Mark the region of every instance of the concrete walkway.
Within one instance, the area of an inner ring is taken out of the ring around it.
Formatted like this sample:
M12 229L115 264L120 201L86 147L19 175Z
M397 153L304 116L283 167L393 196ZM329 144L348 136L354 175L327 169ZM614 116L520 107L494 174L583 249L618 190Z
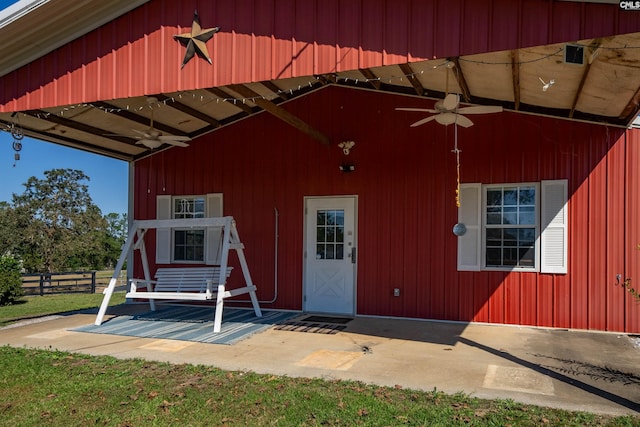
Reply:
M480 398L502 398L543 406L616 415L631 414L640 416L640 338L621 334L543 329L536 328L359 317L348 323L345 330L333 335L287 331L270 329L231 346L74 332L70 330L94 322L96 313L77 313L28 321L0 329L0 345L48 349L125 358L141 358L158 361L211 365L227 370L244 370L285 376L354 380L381 385L426 390L436 389L448 393L462 392ZM147 305L124 305L109 308L107 317L149 310Z

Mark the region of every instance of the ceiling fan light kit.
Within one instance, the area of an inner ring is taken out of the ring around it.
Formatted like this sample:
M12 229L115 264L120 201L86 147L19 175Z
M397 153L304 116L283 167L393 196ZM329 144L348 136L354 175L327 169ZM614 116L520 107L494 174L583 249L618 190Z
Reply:
M139 135L116 135L119 136L126 136L137 140L136 145L143 145L152 150L160 147L164 144L181 147L188 147L187 141L191 141L191 138L186 136L166 135L154 127L154 105L158 105L158 99L155 97L147 97L147 104L151 110L150 117L150 124L149 128L143 131L136 129L131 130Z

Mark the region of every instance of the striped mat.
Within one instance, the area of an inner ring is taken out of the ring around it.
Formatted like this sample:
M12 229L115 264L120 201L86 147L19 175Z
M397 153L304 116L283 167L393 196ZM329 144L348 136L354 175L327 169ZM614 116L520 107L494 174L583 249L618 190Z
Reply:
M136 315L123 315L112 318L101 325L88 325L73 329L73 331L149 338L178 340L230 345L299 315L297 312L263 311L263 317L256 317L253 309L246 309L224 308L222 325L219 333L213 333L213 326L214 308L189 306L171 306L159 307L157 311L151 311Z

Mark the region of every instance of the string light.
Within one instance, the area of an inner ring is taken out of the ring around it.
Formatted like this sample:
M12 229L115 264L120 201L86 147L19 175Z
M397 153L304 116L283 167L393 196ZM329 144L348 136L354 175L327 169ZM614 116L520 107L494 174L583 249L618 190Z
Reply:
M208 96L200 95L200 102L214 100L218 103L223 102L232 102L235 106L239 101L243 104L250 102L254 103L258 100L270 100L284 94L292 95L306 87L313 88L315 83L321 80L332 80L322 76L316 76L305 84L297 87L284 90L278 90L267 96L261 96L238 98L233 97L223 98L214 95ZM146 108L154 108L153 104L136 107L129 105L120 108L108 107L91 103L80 103L63 107L58 113L48 112L35 113L35 117L42 119L54 115L62 116L75 109L84 108L92 108L101 110L107 113L117 113L125 111L140 111ZM424 70L386 77L360 78L344 77L334 74L333 78L336 83L353 81L357 85L361 83L370 83L387 82L391 84L395 81L403 82L405 78L411 80L424 73ZM530 60L514 62L508 61L488 61L478 60L462 57L457 57L457 61L485 65L524 65L541 61L557 56L563 52L564 46L553 52ZM159 102L156 106L177 102L185 96L190 94L193 100L197 98L198 94L190 92L181 92L176 95ZM598 50L640 49L640 46L625 45L616 47L610 46L598 46ZM441 63L433 66L432 70L445 66L450 68L453 64L453 60L446 60ZM572 44L587 48L592 48L592 46L578 43Z

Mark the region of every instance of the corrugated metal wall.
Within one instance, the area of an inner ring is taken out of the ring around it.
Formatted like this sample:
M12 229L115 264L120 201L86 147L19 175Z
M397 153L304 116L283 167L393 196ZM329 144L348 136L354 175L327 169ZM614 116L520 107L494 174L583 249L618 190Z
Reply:
M462 154L462 182L503 183L568 178L570 195L569 275L497 272L456 272L457 241L451 230L456 222L454 128L431 123L417 128L408 128L415 119L410 113L394 111L397 106L425 106L428 101L331 86L285 105L300 117L335 140L355 140L356 145L347 159L356 165L356 171L348 175L337 170L345 159L339 147L326 147L265 113L195 141L189 149L172 149L137 163L135 218L155 218L155 194L196 194L224 192L224 213L236 217L251 269L262 300L273 297L275 208L279 213L278 308L301 309L302 296L303 197L315 195L359 195L358 281L357 304L359 314L380 315L640 332L640 304L615 283L616 274L639 278L640 244L640 178L637 169L640 159L640 139L637 132L512 113L475 115L473 128L457 130ZM391 295L394 287L401 288L401 298Z
M224 0L201 2L194 0L154 0L103 27L4 77L0 92L0 111L16 111L200 88L325 73L442 57L501 50L640 31L640 14L622 11L614 5L544 0ZM213 67L197 58L180 70L184 49L173 39L173 35L189 31L193 13L197 7L204 27L221 26L221 30L208 45L214 62Z

